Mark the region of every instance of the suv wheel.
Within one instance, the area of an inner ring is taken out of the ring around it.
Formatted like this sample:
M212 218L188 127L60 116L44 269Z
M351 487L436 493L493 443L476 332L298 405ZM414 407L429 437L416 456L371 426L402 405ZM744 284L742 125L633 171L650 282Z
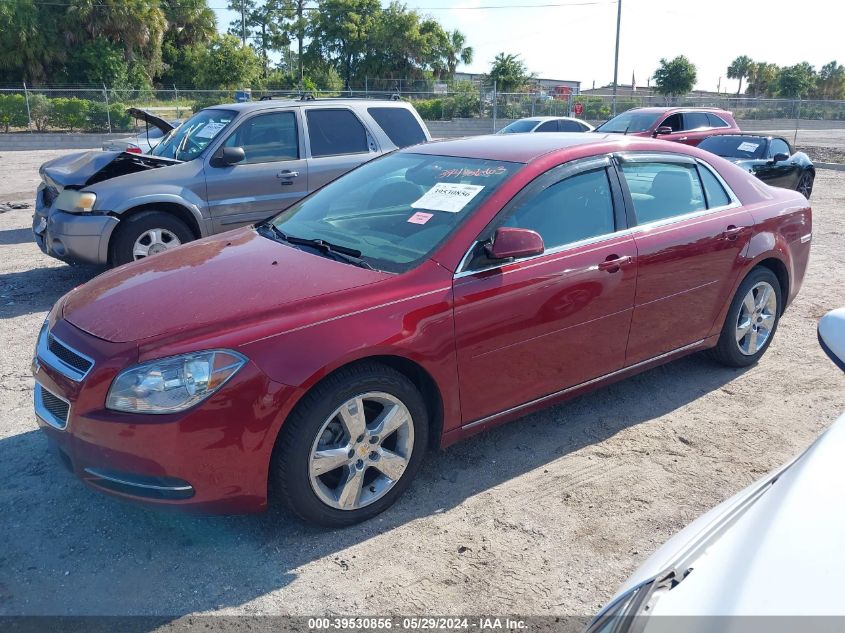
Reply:
M782 300L779 280L772 271L764 267L757 267L751 271L738 288L730 307L717 345L713 350L713 355L718 362L733 367L746 367L757 362L769 346L776 330L782 309Z
M172 249L182 244L193 240L194 236L186 224L178 218L171 214L157 211L147 211L131 216L121 222L113 244L112 261L115 266L138 260Z
M341 527L369 519L386 509L406 490L420 466L428 443L428 415L422 396L412 382L399 372L378 363L368 363L341 370L321 383L307 395L285 422L276 444L271 469L270 489L294 514L307 521L330 527Z

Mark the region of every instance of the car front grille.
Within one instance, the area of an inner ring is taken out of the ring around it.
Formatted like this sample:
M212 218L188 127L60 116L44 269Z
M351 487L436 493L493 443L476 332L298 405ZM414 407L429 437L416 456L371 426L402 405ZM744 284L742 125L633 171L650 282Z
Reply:
M48 349L51 352L64 363L77 370L82 374L86 374L93 365L92 361L85 358L55 338L52 334L48 334Z
M66 401L48 390L39 383L36 383L35 390L35 402L36 415L50 425L58 429L62 430L66 428L68 421L70 408L70 404Z

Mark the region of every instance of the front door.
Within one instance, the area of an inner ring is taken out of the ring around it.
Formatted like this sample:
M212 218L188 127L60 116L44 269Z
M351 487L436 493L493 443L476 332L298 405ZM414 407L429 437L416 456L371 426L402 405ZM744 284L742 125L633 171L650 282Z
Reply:
M215 233L239 226L264 220L277 214L308 193L308 173L301 146L299 124L295 110L259 114L246 119L227 137L222 146L244 148L245 160L231 166L215 167L206 162L205 168L207 199Z
M768 145L766 156L767 163L756 168L755 175L769 185L787 188L795 189L802 170L801 166L794 160L789 145L781 138L772 138ZM775 162L774 157L778 154L785 154L791 158Z
M707 336L726 301L740 268L740 257L751 235L752 218L735 197L708 167L690 158L676 156L631 154L620 159L621 172L632 202L638 226L634 232L638 256L638 272L635 302L625 365L631 365L697 342Z
M635 245L629 232L619 232L625 221L615 175L608 172L608 159L553 169L522 191L484 232L463 270L458 271L454 282L455 322L462 414L465 425L622 368L633 304L636 274ZM500 225L536 230L544 240L545 251L542 255L509 262L492 262L484 256L483 244Z

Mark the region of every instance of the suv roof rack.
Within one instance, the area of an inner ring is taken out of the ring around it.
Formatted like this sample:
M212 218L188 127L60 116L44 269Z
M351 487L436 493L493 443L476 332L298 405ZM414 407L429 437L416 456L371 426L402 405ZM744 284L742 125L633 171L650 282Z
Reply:
M311 93L301 92L297 98L296 94L286 95L262 95L258 101L267 101L277 99L305 101L328 101L351 100L379 100L402 101L400 93L391 93L388 97L380 96L351 96L329 97L316 97Z

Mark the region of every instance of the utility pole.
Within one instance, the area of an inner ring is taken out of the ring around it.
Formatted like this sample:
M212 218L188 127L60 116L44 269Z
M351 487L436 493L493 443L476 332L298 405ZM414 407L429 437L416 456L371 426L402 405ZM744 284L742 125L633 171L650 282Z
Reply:
M297 20L298 56L299 78L300 88L302 88L304 80L303 51L304 29L304 24L303 20L305 4L306 0L297 0Z
M612 115L615 116L617 112L617 93L618 71L619 51L620 33L622 0L617 0L617 16L616 35L615 54L614 69L613 86L612 109Z
M246 45L246 41L245 18L245 4L246 0L241 0L240 3L241 22L242 32L242 46L245 47Z

